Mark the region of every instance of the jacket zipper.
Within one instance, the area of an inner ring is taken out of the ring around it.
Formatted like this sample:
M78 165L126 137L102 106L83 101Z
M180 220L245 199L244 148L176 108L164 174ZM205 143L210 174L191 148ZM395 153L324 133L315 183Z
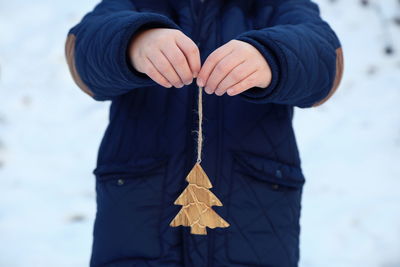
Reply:
M194 31L192 34L193 41L194 41L200 50L201 43L200 39L201 31L201 22L203 11L203 7L205 0L200 0L200 7L196 12L194 2L199 0L190 0L190 9L192 14ZM186 146L190 153L188 158L187 156L187 161L188 171L191 169L196 160L195 149L192 137L192 131L188 131L186 139ZM189 90L188 102L190 102L191 110L195 107L197 96L197 87L194 82L193 90ZM184 258L183 260L184 266L191 266L191 261L189 258L189 251L186 245L183 249L184 251ZM194 114L191 112L189 112L187 121L190 122L190 127L193 128L195 119L194 118ZM183 236L183 244L190 244L190 241L185 233Z
M217 150L217 162L221 162L222 152L222 134L221 136L222 130L222 122L223 102L221 97L218 97L218 120L219 122L217 132L218 132L217 137L219 141L219 146ZM201 24L204 11L204 3L208 0L200 0L200 7L196 17L195 23L196 23L195 41L199 49L201 45L202 40L201 39ZM207 241L208 245L208 256L207 267L213 267L213 261L214 253L213 255L215 242L214 232L209 232L209 237ZM220 29L217 32L218 46L221 45L220 34L221 34ZM217 166L217 177L221 176L221 170ZM218 180L217 178L215 181L215 186L217 186ZM217 27L221 27L218 24ZM197 1L199 0L194 0ZM196 99L197 101L197 96Z
M217 134L218 145L217 150L217 164L221 162L223 155L222 151L223 147L222 131L223 127L223 106L224 102L222 98L225 96L220 96L217 100L218 106L217 119L218 123ZM215 233L210 231L210 237L208 240L208 267L214 267L214 262L213 257L214 259L215 239ZM219 12L216 16L216 38L218 48L221 44L221 26L220 15ZM218 186L222 172L221 167L217 165L215 174L216 174L215 178L215 188L218 188Z
M200 0L200 2L200 6L198 10L196 12L195 7L196 7L194 2L195 2L199 1L199 0L191 0L191 9L193 21L193 25L195 26L195 31L193 35L194 40L198 47L201 45L201 24L203 13L203 7L206 0Z

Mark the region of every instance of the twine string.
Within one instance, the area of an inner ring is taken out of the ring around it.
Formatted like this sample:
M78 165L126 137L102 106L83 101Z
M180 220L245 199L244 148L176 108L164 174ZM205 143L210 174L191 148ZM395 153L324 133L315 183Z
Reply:
M203 118L203 114L202 95L203 87L199 87L198 90L198 131L197 150L197 163L200 163L201 161L202 147L203 141L202 126Z

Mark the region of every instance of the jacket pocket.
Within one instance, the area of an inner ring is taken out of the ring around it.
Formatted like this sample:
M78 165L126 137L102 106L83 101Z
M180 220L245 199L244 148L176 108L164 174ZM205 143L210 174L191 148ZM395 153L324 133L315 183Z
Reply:
M143 158L126 165L118 165L112 166L105 171L99 167L96 176L96 190L97 210L93 235L93 253L92 257L96 266L106 264L123 259L131 259L135 258L150 259L158 258L162 255L160 225L162 216L164 191L164 184L168 162L167 158Z
M296 266L299 258L299 238L300 228L299 224L302 190L305 180L299 167L287 165L264 157L246 152L234 152L233 156L227 209L228 215L228 220L231 224L226 233L226 243L228 259L233 263L255 266Z

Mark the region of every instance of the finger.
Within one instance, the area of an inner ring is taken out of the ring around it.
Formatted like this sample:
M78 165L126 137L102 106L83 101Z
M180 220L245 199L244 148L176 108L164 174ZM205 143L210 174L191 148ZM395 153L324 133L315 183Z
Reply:
M178 88L182 88L183 84L178 75L175 71L173 67L166 57L160 51L154 53L150 53L148 57L149 59L160 73L167 79L169 83L171 83L174 87Z
M194 42L189 38L186 37L176 40L177 45L184 54L189 64L189 66L191 70L193 78L197 77L198 74L200 70L201 64L200 53L198 48Z
M254 66L249 63L249 61L244 61L246 62L243 62L237 66L220 82L218 86L217 86L219 91L220 89L223 93L224 92L229 88L240 82L242 80L248 76L256 70Z
M224 93L223 91L219 89L219 85L222 80L237 66L244 62L244 59L239 59L236 53L232 53L230 54L229 54L220 61L215 67L209 77L206 84L206 92L210 94L215 92L215 94L220 95Z
M144 64L146 67L145 73L154 81L162 86L169 88L172 87L172 84L168 82L168 81L155 67L151 61L147 58L144 59Z
M216 64L223 58L227 55L231 53L233 50L230 46L224 45L217 49L208 56L201 69L197 78L197 82L198 86L204 86L207 82L208 79Z
M193 76L185 56L179 48L179 46L178 48L174 42L173 44L169 45L167 45L160 50L172 65L175 71L179 76L179 77L182 82L183 83L187 85L191 83L193 79Z
M257 82L258 73L259 72L255 71L249 75L239 82L231 87L227 89L227 94L231 96L233 96L243 92L255 86L256 86Z

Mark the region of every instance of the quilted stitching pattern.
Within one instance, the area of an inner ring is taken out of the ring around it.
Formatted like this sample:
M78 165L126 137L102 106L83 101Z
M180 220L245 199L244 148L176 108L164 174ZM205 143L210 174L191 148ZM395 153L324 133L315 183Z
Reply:
M228 234L227 246L230 257L237 262L263 266L293 266L296 261L294 249L297 247L297 230L298 219L293 211L294 207L300 202L301 193L296 185L292 188L280 184L276 184L260 180L259 174L255 175L240 169L240 161L235 161L233 167L233 171L231 175L231 186L229 192L229 217L234 220L235 225ZM276 257L277 253L281 255L280 259L286 259L288 262L280 261L276 262ZM283 238L282 233L291 233L291 238Z
M172 266L211 267L234 266L240 267L257 266L289 267L296 266L299 258L299 243L302 184L300 161L291 122L294 106L308 107L326 97L333 83L336 63L335 50L340 44L335 34L319 16L318 6L308 0L247 1L243 0L221 1L208 1L200 29L201 53L203 58L219 45L234 38L250 43L258 49L271 65L274 79L268 88L253 88L235 97L204 95L204 144L202 165L214 186L212 190L225 206L213 208L232 225L228 228L208 229L208 236L190 235L190 229L182 227L170 227L169 223L181 207L172 204L186 185L185 176L194 164L196 133L195 92L197 88L193 85L179 89L159 87L147 76L136 71L126 62L126 48L131 36L141 27L164 27L180 29L191 37L198 25L193 25L191 3L198 0L179 0L161 4L157 1L127 0L104 0L68 32L76 36L75 58L76 68L83 82L93 91L95 100L112 100L110 122L101 144L95 173L98 209L93 235L92 267ZM167 164L156 166L151 164L161 159L167 159ZM118 185L118 179L124 179L125 183Z

